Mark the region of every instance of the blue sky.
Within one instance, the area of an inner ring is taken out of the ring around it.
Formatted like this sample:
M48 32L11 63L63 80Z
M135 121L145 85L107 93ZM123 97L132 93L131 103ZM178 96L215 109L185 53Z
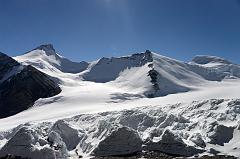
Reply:
M13 56L21 54L38 46L45 43L52 43L58 52L64 56L75 61L85 60L90 61L103 57L119 56L142 51L148 49L170 57L185 61L190 60L194 55L207 54L224 57L240 64L240 0L0 0L0 51Z

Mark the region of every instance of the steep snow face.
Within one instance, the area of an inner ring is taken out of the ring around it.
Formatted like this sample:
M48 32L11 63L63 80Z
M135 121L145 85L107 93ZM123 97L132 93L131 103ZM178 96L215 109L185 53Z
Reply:
M68 73L77 73L81 72L87 68L88 64L87 62L73 62L57 54L55 50L51 44L45 44L47 45L42 45L27 53L20 56L14 57L17 61L30 65L31 65L37 68L46 73L53 74L52 72L56 72L57 73L61 72Z
M170 94L182 92L186 92L195 88L200 84L202 84L206 82L203 78L194 72L190 70L189 69L187 64L183 62L159 55L155 53L152 53L153 59L153 68L156 72L157 76L156 75L155 83L158 87L156 91L155 92L155 96L162 96Z
M117 58L111 57L113 58L101 58L101 59L97 61L92 63L87 70L82 73L81 75L83 78L84 79L90 81L99 82L103 83L115 80L119 75L122 72L126 69L136 67L140 67L145 65L146 63L151 62L152 62L153 58L152 60L151 52L147 51L144 53L140 53L129 56Z
M187 156L192 156L198 154L218 154L233 155L240 158L240 153L239 149L240 143L238 142L240 132L239 127L239 116L240 99L211 99L213 100L193 101L195 102L161 105L155 105L127 110L101 113L95 114L84 114L54 122L30 123L19 126L11 130L0 132L0 140L4 140L2 149L0 151L0 156L10 153L17 155L21 154L24 157L34 157L35 154L40 155L47 153L53 158L58 156L74 158L80 155L86 157L93 155L98 156L125 155L137 152L152 150L174 155ZM24 143L20 145L16 143Z
M143 94L148 97L164 96L165 95L176 93L189 91L199 84L206 81L200 76L196 74L188 69L187 65L182 62L162 56L156 54L151 52L146 51L146 52L142 54L148 54L149 60L143 65L128 68L119 73L118 77L113 81L109 82L109 84L113 85L131 92L132 91Z

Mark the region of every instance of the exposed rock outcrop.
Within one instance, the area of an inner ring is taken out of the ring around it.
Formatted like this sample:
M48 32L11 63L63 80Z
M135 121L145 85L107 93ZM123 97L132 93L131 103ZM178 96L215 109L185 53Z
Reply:
M225 142L226 143L229 142L233 137L233 135L234 127L227 127L223 125L216 125L213 129L213 131L211 131L208 137L209 137L211 141L209 143L213 144L217 144L223 146Z
M190 140L198 146L203 148L206 147L206 144L202 138L201 134L199 133L194 133L190 138Z
M7 75L6 76L7 72L10 76L12 70L13 70L14 67L18 67L21 65L18 62L11 58L7 56L7 55L0 52L0 83L4 81L5 79L6 81Z
M51 77L41 72L33 67L29 65L27 66L23 66L11 58L6 55L0 57L0 71L0 75L5 74L6 79L0 83L0 119L8 116L13 115L27 109L33 105L35 101L41 98L45 98L53 96L59 94L61 91L60 87L57 84ZM13 70L15 66L22 67L22 69L17 71L11 72L11 75L5 73ZM8 63L5 62L8 61Z

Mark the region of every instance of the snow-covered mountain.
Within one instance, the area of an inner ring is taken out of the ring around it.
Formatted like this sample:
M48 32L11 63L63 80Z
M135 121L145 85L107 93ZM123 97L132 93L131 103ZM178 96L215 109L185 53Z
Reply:
M86 69L88 65L88 63L83 61L84 62L73 62L63 57L58 54L57 53L52 44L44 44L46 45L42 45L20 56L15 57L16 60L23 63L34 66L39 69L51 72L58 72L60 71L66 73L78 73Z
M0 110L1 108L0 114L0 118L7 117L18 113L32 106L36 100L40 98L44 98L54 96L61 92L61 90L51 77L41 72L33 67L29 65L28 66L24 66L19 63L10 57L0 52Z
M52 81L58 82L62 91L57 95L47 98L41 98L34 102L32 107L15 115L0 120L0 157L9 154L25 157L36 158L73 158L95 156L129 155L143 152L158 151L175 156L212 155L220 154L240 157L239 130L239 121L240 66L222 58L211 56L195 56L191 62L184 62L160 55L149 50L121 57L102 58L92 62L73 62L59 55L51 44L40 46L25 54L18 56L13 59L1 53L0 60L0 87L8 79L23 72L24 68L29 68L43 72L44 77L53 76ZM29 83L29 80L16 78L14 86L19 86L18 82L23 81ZM20 88L32 88L32 85L27 84ZM41 90L34 87L34 93ZM44 78L41 76L36 76L38 80ZM14 98L8 95L9 99Z
M32 65L42 71L58 78L62 77L66 79L64 73L76 73L71 75L74 79L78 78L82 80L100 83L110 83L118 87L124 88L128 91L150 97L162 96L175 93L184 92L196 89L197 86L209 81L220 81L231 78L240 78L240 66L218 57L208 56L196 56L192 61L187 63L156 54L148 50L145 52L133 54L129 56L106 58L105 57L93 62L81 62L79 63L73 62L57 54L51 43L47 45L42 45L26 54L14 58L20 62Z

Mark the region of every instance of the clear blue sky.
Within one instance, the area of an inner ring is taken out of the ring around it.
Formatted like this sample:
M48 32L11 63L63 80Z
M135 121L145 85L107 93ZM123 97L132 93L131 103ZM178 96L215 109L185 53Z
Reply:
M0 0L0 51L13 56L21 54L38 46L45 43L52 43L58 52L64 56L75 61L85 60L90 61L103 56L107 57L124 55L148 49L170 57L185 61L190 60L194 55L201 54L209 54L224 57L240 64L240 0Z

